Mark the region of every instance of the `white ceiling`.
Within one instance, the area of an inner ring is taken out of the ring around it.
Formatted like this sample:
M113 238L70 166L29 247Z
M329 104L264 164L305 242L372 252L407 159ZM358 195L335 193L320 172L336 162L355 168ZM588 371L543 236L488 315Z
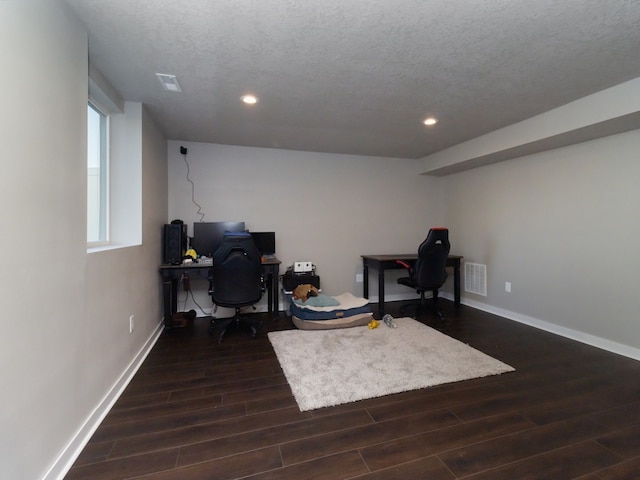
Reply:
M143 0L65 0L89 29L90 60L126 100L143 102L169 139L226 144L376 156L419 158L640 76L640 0ZM176 74L183 93L164 92L155 73ZM238 98L249 91L261 99L253 108L242 104ZM439 118L438 125L428 128L420 122L430 114Z

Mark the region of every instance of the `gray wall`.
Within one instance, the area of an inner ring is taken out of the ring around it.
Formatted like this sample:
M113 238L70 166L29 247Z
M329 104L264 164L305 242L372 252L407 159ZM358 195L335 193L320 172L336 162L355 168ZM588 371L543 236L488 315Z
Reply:
M630 132L507 161L443 177L447 225L455 232L454 241L466 260L488 265L488 297L463 294L468 304L640 359L640 330L639 325L640 297L636 292L640 252L637 246L640 235L640 223L638 219L640 164L640 129ZM505 293L506 281L512 282L512 293Z
M334 295L346 292L362 294L362 284L355 281L356 273L362 273L360 254L413 252L425 237L429 227L442 221L441 192L438 179L418 175L419 162L414 160L340 155L171 141L168 146L169 168L169 218L180 218L187 223L191 236L193 221L200 221L187 177L187 166L178 148L182 145L188 147L187 159L191 178L195 186L195 199L205 214L204 221L242 220L252 231L276 231L277 255L283 263L281 273L295 261L312 261L316 266L324 293ZM394 285L394 271L389 277L388 298L405 298L415 295L405 287ZM201 291L195 295L200 305L212 306L206 295L206 286L193 286ZM373 278L372 299L377 296L377 281ZM195 308L190 301L185 308Z
M166 141L147 116L143 114L142 137L142 246L86 254L86 172L87 34L61 1L0 1L0 49L3 66L11 66L0 90L0 125L2 174L0 178L0 207L2 214L0 301L2 308L0 350L3 389L0 413L0 479L58 478L96 421L104 414L143 351L158 331L161 319L159 285L157 267L160 256L160 227L167 219ZM136 315L136 330L129 335L128 315Z

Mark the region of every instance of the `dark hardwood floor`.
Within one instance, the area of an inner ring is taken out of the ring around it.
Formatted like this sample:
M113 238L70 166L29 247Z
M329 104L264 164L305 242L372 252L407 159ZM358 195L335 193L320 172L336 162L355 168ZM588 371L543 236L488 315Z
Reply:
M277 322L265 319L265 328L254 341L241 332L232 331L219 346L207 333L207 319L197 319L194 327L163 334L118 402L101 425L68 474L66 479L261 479L377 479L554 479L606 480L613 479L640 479L640 362L622 357L464 306L456 310L450 301L442 300L447 318L440 323L428 312L418 320L515 367L516 372L424 389L308 412L299 411L265 332L293 328L291 321L282 313ZM398 318L399 304L390 303L387 311Z

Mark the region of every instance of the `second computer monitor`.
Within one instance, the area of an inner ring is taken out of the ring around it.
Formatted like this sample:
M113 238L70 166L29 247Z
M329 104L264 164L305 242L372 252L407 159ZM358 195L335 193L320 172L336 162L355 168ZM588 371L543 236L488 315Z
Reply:
M253 238L255 244L258 249L263 256L270 256L275 255L276 251L275 232L250 232Z
M196 252L200 256L212 257L215 252L222 242L225 232L241 232L245 231L245 226L244 222L194 222L193 237L192 247Z

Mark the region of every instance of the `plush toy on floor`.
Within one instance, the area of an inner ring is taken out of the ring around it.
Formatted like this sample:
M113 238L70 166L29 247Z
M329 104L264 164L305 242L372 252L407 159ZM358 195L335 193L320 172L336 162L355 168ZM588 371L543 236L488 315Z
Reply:
M194 310L191 310L187 312L177 312L172 315L171 322L171 326L175 328L177 327L180 328L189 327L193 326L194 321L198 313Z

